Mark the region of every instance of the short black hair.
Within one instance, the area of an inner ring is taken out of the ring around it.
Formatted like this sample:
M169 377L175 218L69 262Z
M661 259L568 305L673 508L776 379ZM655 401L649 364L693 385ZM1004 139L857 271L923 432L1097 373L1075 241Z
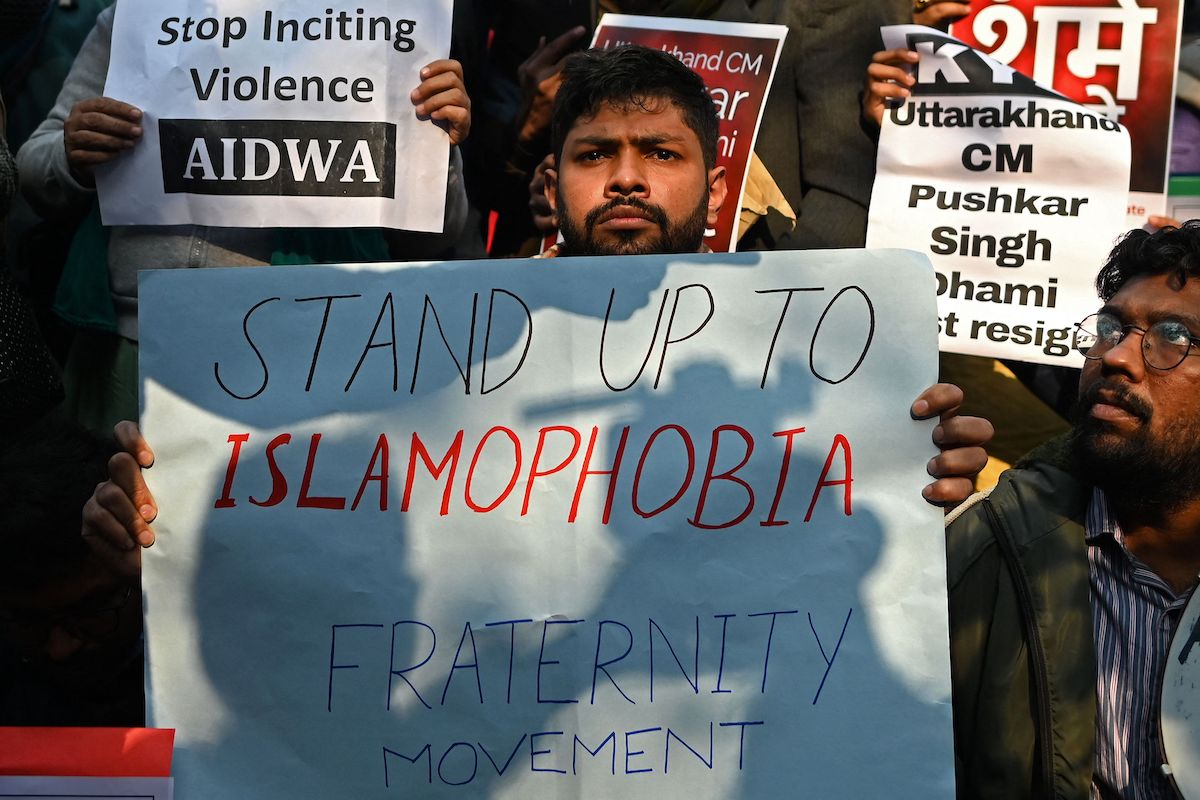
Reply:
M556 95L552 118L552 148L556 159L561 159L565 138L578 119L595 116L605 105L624 110L635 108L650 110L660 101L666 100L679 109L687 126L698 136L706 170L716 165L718 122L716 108L702 79L673 56L661 51L638 45L624 45L612 49L582 51L569 56L562 71L562 81Z
M1183 286L1189 278L1200 278L1200 220L1190 220L1178 228L1168 226L1152 232L1137 228L1123 236L1113 249L1096 279L1096 288L1101 299L1107 302L1131 279L1144 276L1169 275L1176 286Z

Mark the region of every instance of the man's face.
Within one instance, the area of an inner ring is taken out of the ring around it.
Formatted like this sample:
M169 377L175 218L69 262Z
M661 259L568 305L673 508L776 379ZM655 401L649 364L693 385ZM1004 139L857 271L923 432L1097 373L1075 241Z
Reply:
M572 255L600 255L696 252L701 246L705 227L714 225L726 193L724 168L705 169L700 143L676 106L664 100L625 109L604 105L595 116L578 119L566 137L560 164L546 173L546 196L557 213L566 251Z
M1181 364L1170 371L1147 367L1142 355L1143 337L1132 329L1120 343L1106 351L1101 359L1087 360L1081 374L1074 444L1093 481L1103 489L1146 508L1167 511L1200 494L1200 350L1193 346ZM1147 276L1131 279L1102 309L1116 316L1123 324L1145 329L1162 320L1178 320L1194 335L1200 334L1200 281L1190 280L1180 288L1167 276Z

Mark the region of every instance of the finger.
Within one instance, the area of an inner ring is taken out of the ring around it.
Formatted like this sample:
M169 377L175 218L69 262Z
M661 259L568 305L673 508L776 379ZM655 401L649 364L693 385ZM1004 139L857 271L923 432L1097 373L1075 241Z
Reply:
M460 82L463 80L463 71L461 63L454 59L441 59L430 63L421 69L420 74L422 81L441 75L451 74L456 75Z
M984 446L991 440L994 434L994 429L991 423L986 419L981 417L952 415L946 418L935 427L932 436L933 442L943 449L966 446Z
M943 478L935 481L925 487L922 491L922 495L928 503L940 507L948 507L956 505L967 499L975 491L972 481L966 478Z
M114 153L123 151L131 148L136 145L136 139L117 137L86 130L64 133L65 143L69 150L78 150Z
M932 385L923 391L913 403L910 412L914 419L925 419L955 412L965 399L962 389L953 384L945 383L938 383Z
M93 132L125 139L136 140L142 136L143 130L140 125L117 116L99 112L85 112L68 121L64 127L70 132Z
M124 420L117 423L114 427L114 437L121 450L134 456L138 463L144 468L150 468L154 462L154 453L143 437L137 423L129 420Z
M85 167L91 167L100 164L107 163L117 158L121 151L100 151L78 150L70 150L67 155L70 166L74 169Z
M1147 220L1150 225L1156 228L1172 227L1177 228L1181 227L1181 222L1174 218L1167 216L1153 215L1149 215Z
M868 84L868 91L871 99L877 102L891 98L902 99L908 98L912 94L910 89L895 83L877 83L873 82Z
M104 546L119 552L127 552L140 546L147 546L154 541L153 531L123 489L111 480L100 483L85 506L82 535L90 540L92 547Z
M71 115L94 112L124 119L136 124L141 121L143 113L140 109L127 103L106 97L98 97L81 101L73 107Z
M471 120L469 110L460 106L451 105L436 110L430 115L431 119L450 124L450 138L452 144L461 144L469 135Z
M944 451L927 463L927 471L933 478L953 478L957 477L972 478L986 466L988 458L986 450L981 447L959 447Z
M81 537L92 552L119 574L136 577L140 572L140 551L119 520L98 502L95 495L83 507Z
M919 54L915 51L904 48L896 48L890 50L880 51L873 54L872 59L872 64L889 64L893 65L910 64L916 64L919 60Z
M458 107L469 112L470 102L465 92L458 88L452 88L428 97L415 107L415 111L418 116L433 116L435 111L448 107Z
M118 453L109 460L109 482L119 488L128 500L130 508L134 509L141 520L148 522L155 520L158 511L155 501L144 480L141 468L129 453ZM147 546L153 541L152 535L149 542L142 542Z
M417 104L418 114L427 115L432 109L428 105L432 100L448 93L456 93L458 104L470 107L470 103L463 82L455 76L448 74L443 74L425 81L414 90L411 96L413 103Z
M892 82L908 86L914 85L916 80L910 73L901 67L882 64L870 64L867 69L867 75L870 83Z
M944 29L953 23L969 15L970 9L969 4L958 2L940 2L927 7L924 11L914 13L913 20L915 24Z

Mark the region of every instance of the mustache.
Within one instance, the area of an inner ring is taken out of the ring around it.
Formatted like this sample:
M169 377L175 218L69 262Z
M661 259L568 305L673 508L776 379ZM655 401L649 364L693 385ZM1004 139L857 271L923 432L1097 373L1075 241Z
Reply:
M619 196L604 204L591 210L585 217L585 228L589 231L595 227L603 216L616 209L624 207L636 209L642 212L662 230L667 230L667 216L665 211L660 207L633 196Z
M1080 412L1085 412L1102 399L1100 397L1101 392L1107 393L1112 398L1102 401L1117 405L1123 408L1144 421L1150 418L1152 410L1146 402L1130 390L1123 383L1107 380L1099 380L1086 387L1081 393L1077 407Z

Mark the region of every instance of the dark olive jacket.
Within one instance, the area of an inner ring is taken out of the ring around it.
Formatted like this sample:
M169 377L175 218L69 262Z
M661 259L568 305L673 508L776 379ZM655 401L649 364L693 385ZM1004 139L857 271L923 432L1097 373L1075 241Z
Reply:
M1063 443L1054 442L1002 476L992 494L962 511L946 526L953 696L958 797L1004 800L1024 798L1088 799L1092 777L1096 704L1096 668L1092 629L1084 519L1092 487L1077 479Z

